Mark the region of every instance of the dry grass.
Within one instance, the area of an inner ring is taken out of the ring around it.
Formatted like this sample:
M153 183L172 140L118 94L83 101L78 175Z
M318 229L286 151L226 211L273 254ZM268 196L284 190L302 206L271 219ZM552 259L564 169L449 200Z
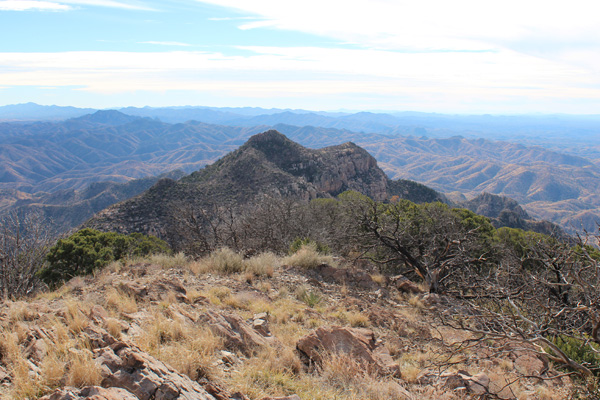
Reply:
M213 272L223 274L227 274L238 273L244 270L244 261L242 255L239 254L228 248L222 248L212 253L205 260L206 267L208 270L204 272Z
M66 380L67 385L79 387L99 385L102 379L99 365L93 361L93 353L86 349L72 349L70 352L70 356L68 362L68 370Z
M149 263L153 264L158 265L164 269L172 269L170 268L178 269L182 269L188 266L190 260L181 252L173 255L162 254L158 254L150 255L147 259Z
M217 351L223 347L222 339L214 334L207 326L197 326L181 320L169 318L160 312L156 312L153 317L143 328L143 334L135 338L135 342L140 348L153 356L170 365L178 371L189 376L193 381L202 378L214 378L221 375L215 366L217 358Z
M90 323L88 317L84 314L80 308L80 303L78 303L73 300L66 301L66 317L67 325L71 332L76 333L80 332L87 327Z
M105 296L105 306L109 309L115 310L120 313L133 313L138 311L137 303L135 297L127 294L115 288L110 288L107 292Z
M276 269L280 267L280 259L275 254L268 252L262 253L246 260L244 260L244 265L245 271L259 277L265 276L268 277L272 277Z
M295 253L281 260L283 265L289 265L306 269L313 269L323 264L325 264L336 267L338 266L333 257L328 255L324 255L317 252L315 244L307 244L309 245L304 245Z

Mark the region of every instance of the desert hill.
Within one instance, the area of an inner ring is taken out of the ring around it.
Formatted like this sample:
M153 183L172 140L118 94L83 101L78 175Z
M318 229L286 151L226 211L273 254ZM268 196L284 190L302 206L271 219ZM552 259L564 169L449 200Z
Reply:
M305 147L318 148L350 141L364 148L377 159L379 165L391 178L417 181L442 192L461 192L471 199L486 192L516 199L535 218L553 221L571 232L582 229L593 230L600 217L600 167L593 160L578 156L520 144L462 137L432 138L417 136L394 136L310 126L301 127L279 124L274 128ZM16 190L27 193L46 192L67 189L81 190L91 183L104 181L123 182L133 179L159 175L177 169L189 173L209 164L243 144L251 135L267 130L265 126L239 127L215 125L194 121L172 124L144 117L126 115L117 111L100 111L91 115L86 115L61 122L0 123L0 188L6 193ZM6 204L14 200L3 198L1 203ZM370 115L360 115L364 118L376 118Z
M157 256L112 265L94 275L74 278L62 287L30 299L0 302L0 381L0 397L10 399L79 400L87 399L260 400L337 399L341 400L372 399L474 399L488 396L500 399L564 399L581 392L583 384L563 374L530 347L500 340L478 341L473 333L444 326L434 318L436 310L450 309L447 300L424 293L414 283L408 291L405 280L393 281L363 266L337 265L331 257L315 254L311 264L306 263L312 255L280 258L268 253L245 260L231 252L221 252L195 262L180 256ZM227 272L218 268L225 259L240 267L238 272ZM451 343L467 345L459 353Z
M251 137L243 146L210 165L179 180L162 179L142 195L110 207L97 215L85 225L101 230L125 233L139 232L148 233L169 240L169 232L173 231L173 224L177 214L182 214L184 209L199 209L230 206L234 208L255 203L264 196L278 199L287 198L306 201L318 198L330 198L348 190L354 190L380 201L395 196L417 201L447 201L443 196L422 185L411 182L391 182L377 165L376 160L363 149L350 142L340 145L315 150L306 148L292 141L277 131L271 130Z

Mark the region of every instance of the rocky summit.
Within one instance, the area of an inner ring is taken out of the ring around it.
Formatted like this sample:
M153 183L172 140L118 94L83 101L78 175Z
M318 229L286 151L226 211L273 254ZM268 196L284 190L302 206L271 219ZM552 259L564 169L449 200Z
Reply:
M558 370L533 347L501 339L481 341L476 333L450 328L434 318L435 310L460 312L450 298L423 293L423 289L400 276L390 280L374 272L374 265L339 264L326 256L315 255L315 267L300 266L301 258L258 255L243 261L245 271L230 274L218 268L220 255L191 261L180 256L157 256L112 265L92 276L76 277L57 290L19 301L0 302L0 399L85 400L243 400L476 399L566 399L579 389L573 377Z
M125 233L140 232L166 238L173 221L173 212L184 204L188 207L235 206L251 204L261 197L288 198L306 201L318 198L330 198L348 190L354 190L377 200L385 200L395 195L417 201L422 197L427 201L446 200L443 196L424 186L407 181L391 181L377 165L375 158L362 148L350 142L320 149L308 149L292 141L277 131L271 130L253 136L242 146L214 163L177 181L170 179L162 179L141 195L107 208L87 222L86 226L101 230Z

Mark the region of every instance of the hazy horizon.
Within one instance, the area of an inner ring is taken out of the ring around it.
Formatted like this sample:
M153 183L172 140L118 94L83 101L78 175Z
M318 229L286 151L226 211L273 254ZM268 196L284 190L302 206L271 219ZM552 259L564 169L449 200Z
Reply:
M593 1L581 0L563 4L534 0L524 3L513 0L498 2L424 0L420 2L378 0L285 1L199 0L164 1L148 0L0 0L0 30L7 39L0 44L0 104L37 103L102 109L123 107L205 105L216 107L251 107L318 110L391 110L456 114L596 114L600 108L600 30L600 16Z

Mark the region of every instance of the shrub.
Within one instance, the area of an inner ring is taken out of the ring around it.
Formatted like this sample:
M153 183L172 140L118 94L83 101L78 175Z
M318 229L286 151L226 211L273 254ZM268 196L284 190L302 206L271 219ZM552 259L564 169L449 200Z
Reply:
M334 266L337 266L333 258L333 257L319 253L316 248L316 245L314 244L303 245L298 251L282 260L283 265L290 265L306 269L313 269L323 264Z
M318 241L315 241L309 238L297 238L290 244L289 253L292 254L297 253L302 247L309 246L313 247L318 254L323 254L325 255L330 253L330 250L328 246Z
M118 234L113 232L101 232L87 228L75 233L66 239L59 240L56 245L52 247L46 257L49 265L39 271L39 277L46 283L52 286L76 276L89 274L96 270L104 267L113 261L130 256L144 256L149 254L170 252L169 247L165 242L157 238L136 233L129 235Z
M227 274L241 272L244 268L243 257L239 254L230 249L225 247L218 250L212 253L211 254L208 259L208 263L211 267L212 270L220 273Z
M597 377L600 376L600 346L594 343L585 341L565 335L561 335L556 337L551 341L571 359L591 370Z

